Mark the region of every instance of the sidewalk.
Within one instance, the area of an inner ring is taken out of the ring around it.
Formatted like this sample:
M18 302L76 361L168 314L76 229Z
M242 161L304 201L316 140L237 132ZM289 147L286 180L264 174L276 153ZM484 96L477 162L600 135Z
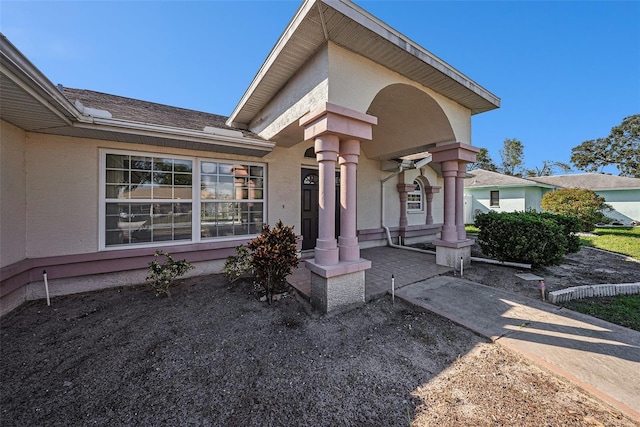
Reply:
M640 422L640 333L605 321L515 294L454 277L442 276L429 279L409 285L397 291L396 296L416 305L448 318L499 344L516 352L574 383Z
M455 277L441 275L453 269L435 265L434 255L387 247L362 249L362 257L372 261L372 268L366 272L366 301L383 296L391 290L391 278L393 274L397 297L447 318L518 353L577 385L640 422L640 332L632 330L543 302ZM288 281L305 295L310 295L310 274L302 264Z

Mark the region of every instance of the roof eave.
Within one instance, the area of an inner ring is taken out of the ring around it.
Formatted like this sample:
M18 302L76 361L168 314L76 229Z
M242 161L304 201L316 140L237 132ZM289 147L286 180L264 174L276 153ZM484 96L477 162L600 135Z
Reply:
M259 110L265 106L269 98L275 94L266 89L260 94L261 85L267 75L276 64L278 58L286 49L303 22L309 18L310 11L317 5L323 4L333 9L356 24L380 37L388 43L390 48L400 49L407 58L417 60L437 71L465 90L465 99L455 99L445 93L443 95L448 96L470 109L472 115L498 108L500 104L499 98L405 36L392 28L350 1L342 0L306 0L300 7L287 27L277 42L227 121L227 125L238 127L248 127L251 119L247 116L253 117L258 111L251 112L255 107L248 108L247 103L253 97L258 98ZM303 49L308 57L314 54L321 46L329 40L341 45L358 53L357 49L348 45L349 39L340 44L335 40L336 36L332 33L331 28L327 29L323 27L325 37L322 41L318 41L314 44L308 43L296 46L297 49ZM283 66L277 71L285 76L291 77L297 70ZM377 62L382 63L374 58L369 58ZM288 80L283 78L283 84Z
M84 129L100 131L106 134L113 132L127 135L148 137L160 140L174 140L177 144L170 144L176 148L185 148L184 142L200 144L199 147L207 147L207 151L218 151L228 153L261 157L271 152L275 146L275 143L261 139L244 136L240 137L220 135L213 135L207 132L180 128L115 119L97 118L91 118L91 122L75 122L72 127L76 129Z
M81 113L64 96L50 80L30 61L8 40L4 34L0 33L0 53L2 72L18 86L59 117L68 124L73 120L81 117Z

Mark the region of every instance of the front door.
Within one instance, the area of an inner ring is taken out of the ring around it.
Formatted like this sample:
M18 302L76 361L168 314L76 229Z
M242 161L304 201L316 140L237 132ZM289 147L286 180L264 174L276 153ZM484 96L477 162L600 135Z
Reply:
M302 197L301 198L301 223L303 240L302 245L302 250L314 249L318 235L319 209L319 176L317 170L309 169L302 169L301 178ZM340 219L339 196L339 172L336 172L336 212L335 216L336 220L336 239L339 234Z

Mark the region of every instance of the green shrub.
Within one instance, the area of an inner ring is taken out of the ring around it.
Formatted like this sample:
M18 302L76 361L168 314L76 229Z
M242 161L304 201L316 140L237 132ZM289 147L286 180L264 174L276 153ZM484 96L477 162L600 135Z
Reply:
M162 251L155 251L154 257L164 256L166 258L164 263L159 263L156 259L149 264L149 274L146 279L153 289L156 296L159 296L165 294L170 297L171 295L169 288L175 279L183 275L188 271L195 268L192 264L185 260L175 261L169 253Z
M567 240L567 253L577 253L580 249L580 238L576 233L582 232L583 224L579 218L558 214L544 212L542 213L537 213L540 217L552 220L554 221L563 228L563 232Z
M559 264L566 253L569 245L564 228L554 220L532 211L526 212L500 213L492 212L476 215L475 225L479 228L478 241L483 253L488 256L503 261L512 261L532 264L534 266L550 265Z
M544 211L579 218L583 224L580 231L591 232L594 228L595 224L605 221L606 217L602 211L611 210L611 207L605 203L605 199L592 191L587 189L571 188L573 189L561 189L552 191L545 193L542 199L541 206Z
M271 230L268 224L264 224L260 235L255 238L249 243L248 248L251 252L250 262L256 281L256 287L265 296L270 303L274 294L285 287L287 277L298 264L296 237L292 227L284 226L281 220Z
M248 250L245 246L239 246L235 248L236 255L234 255L227 257L223 270L229 282L232 283L241 278L252 274L252 268L249 248Z

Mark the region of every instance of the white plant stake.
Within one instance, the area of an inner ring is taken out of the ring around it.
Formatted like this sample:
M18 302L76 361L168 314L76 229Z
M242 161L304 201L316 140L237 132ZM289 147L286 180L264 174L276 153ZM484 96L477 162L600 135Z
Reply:
M45 287L46 297L47 302L47 306L50 306L50 298L48 285L47 274L46 270L43 270L43 274Z
M392 275L391 283L392 297L392 304L396 303L395 302L395 281L393 273Z
M463 277L464 268L463 261L463 257L461 257L460 260L460 276Z

